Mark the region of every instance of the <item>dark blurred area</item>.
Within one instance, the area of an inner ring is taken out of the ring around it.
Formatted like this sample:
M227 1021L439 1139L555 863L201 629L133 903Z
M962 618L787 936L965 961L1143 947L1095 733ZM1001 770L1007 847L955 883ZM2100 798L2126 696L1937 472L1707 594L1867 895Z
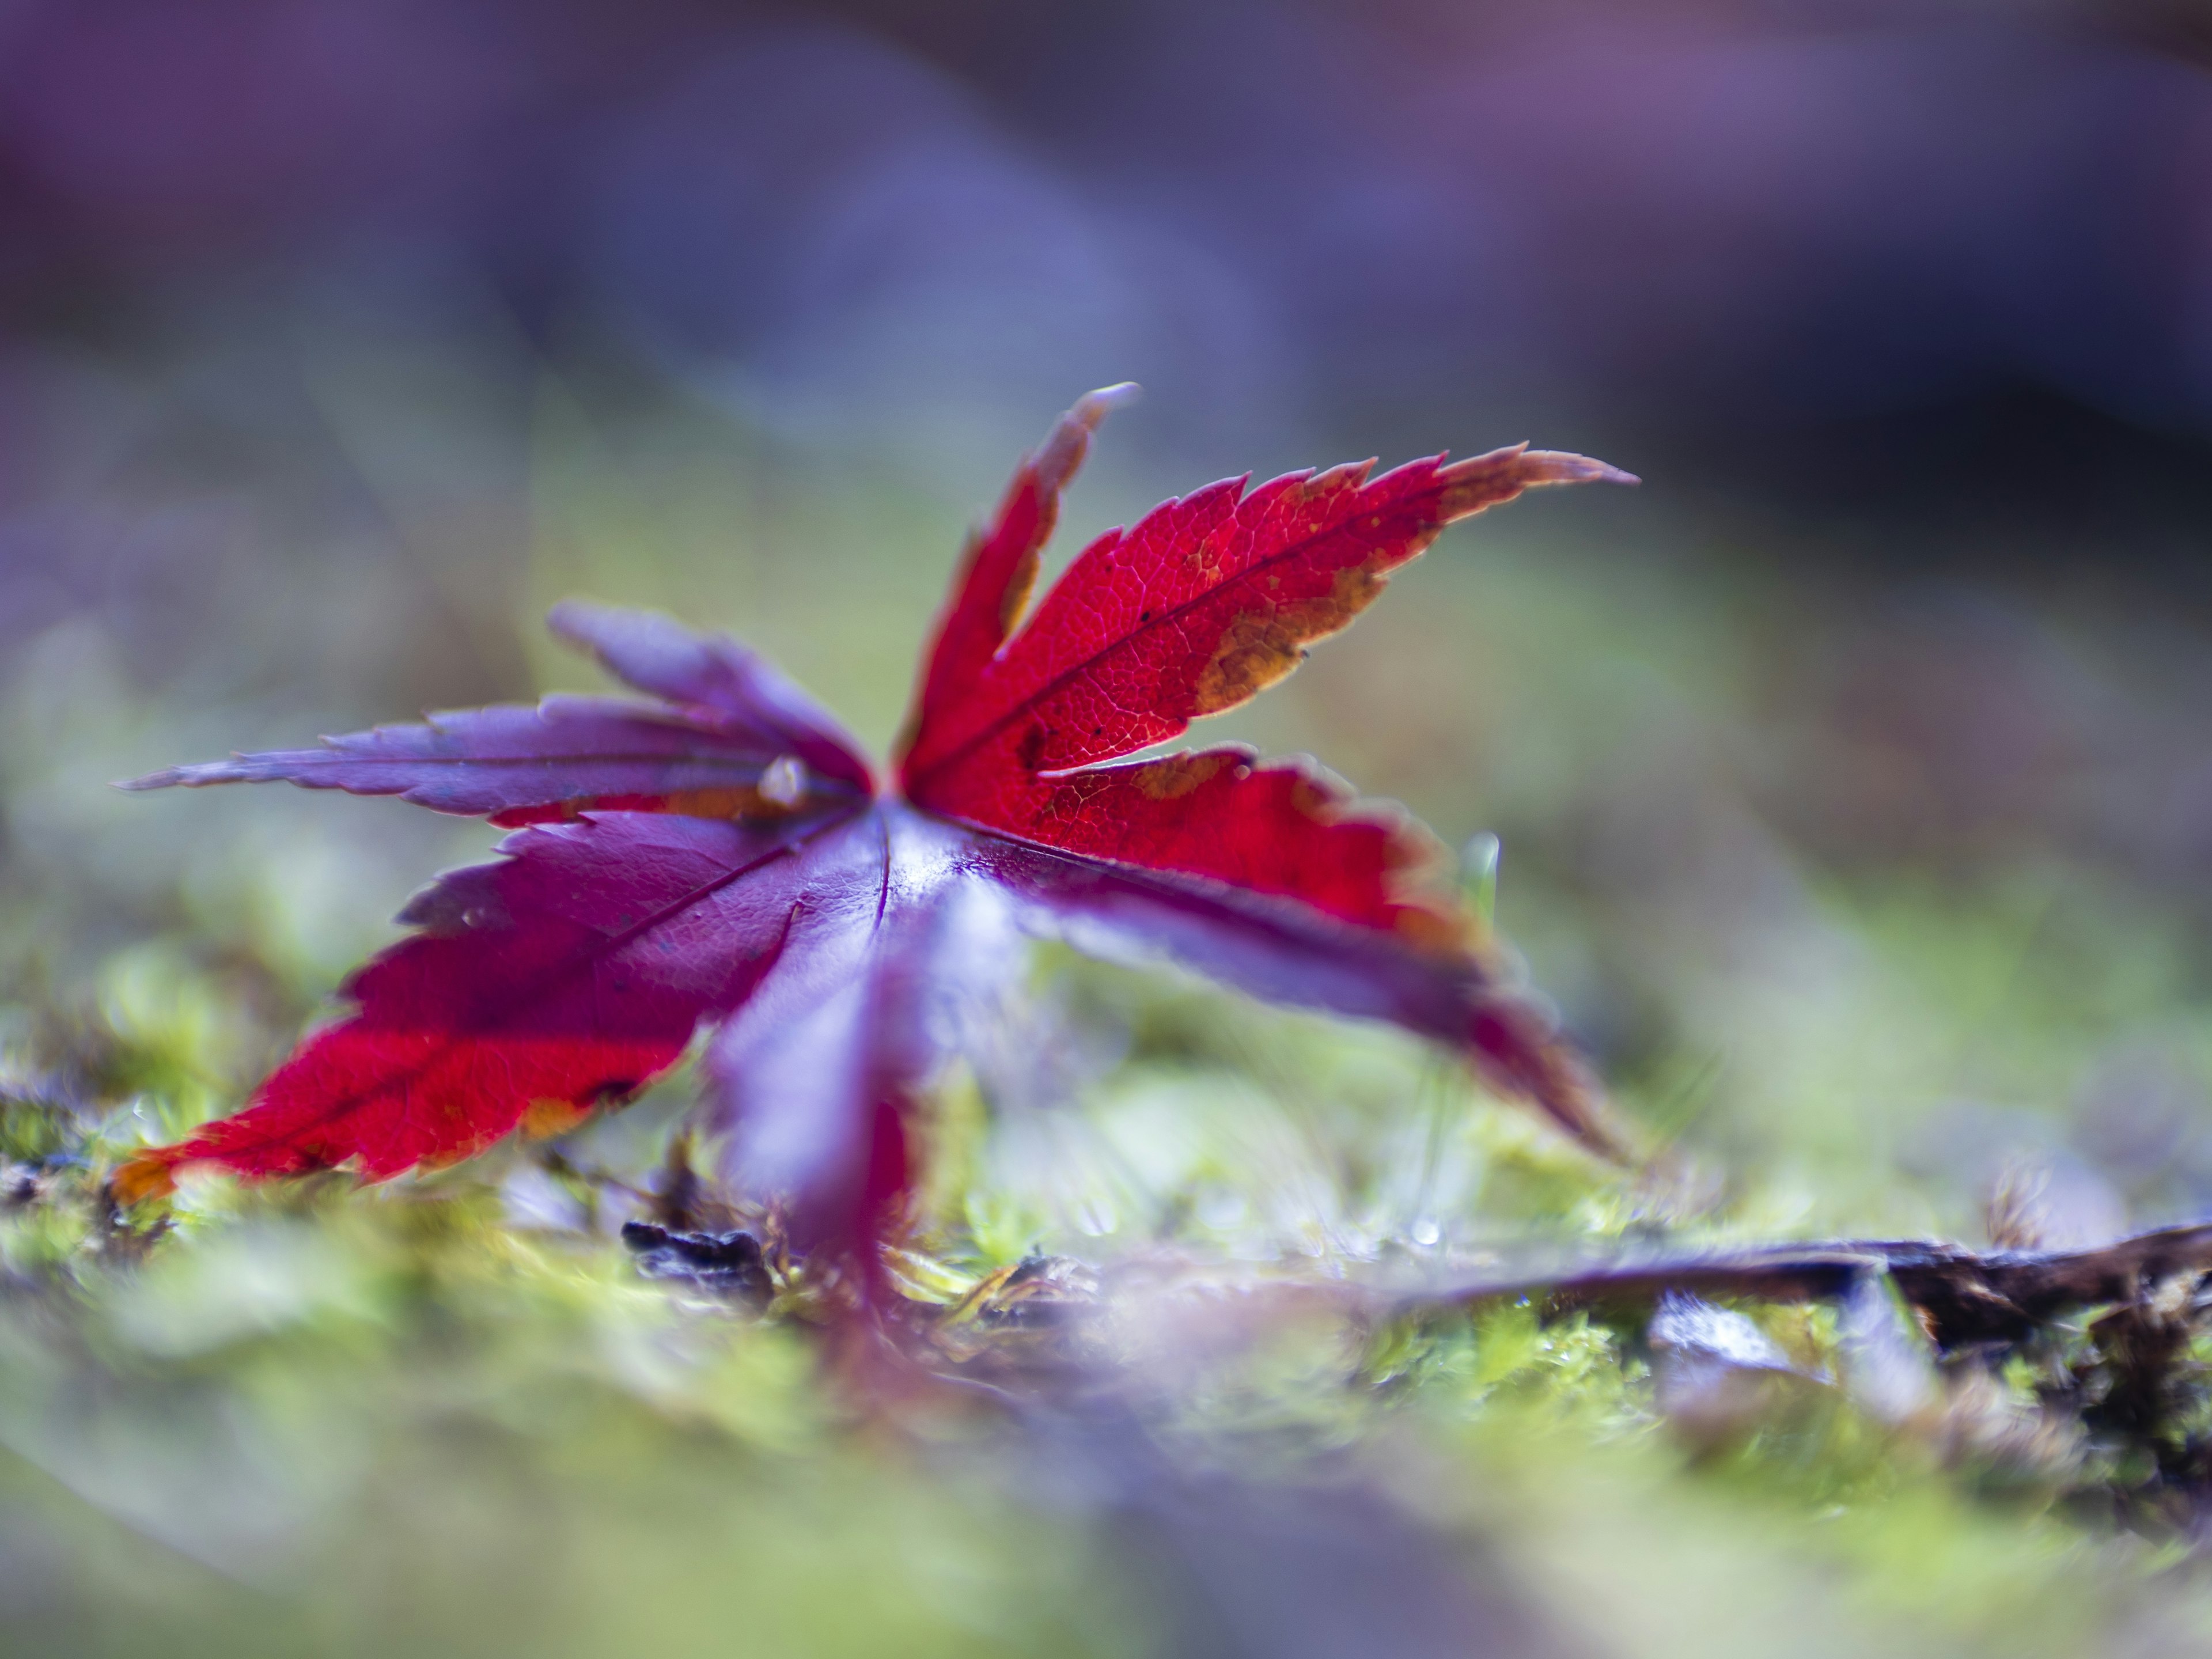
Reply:
M1602 434L1721 482L1825 509L1974 485L2087 514L2197 484L2212 410L2212 27L2187 3L1691 3L1030 6L975 0L929 7L439 3L17 4L0 24L0 264L11 339L143 352L193 327L250 333L328 293L427 329L467 304L494 305L540 350L585 338L789 425L852 435L1043 401L1115 372L1142 376L1170 410L1176 454L1492 407ZM10 375L15 421L51 434L52 389L20 361ZM39 447L16 435L18 487L36 486Z

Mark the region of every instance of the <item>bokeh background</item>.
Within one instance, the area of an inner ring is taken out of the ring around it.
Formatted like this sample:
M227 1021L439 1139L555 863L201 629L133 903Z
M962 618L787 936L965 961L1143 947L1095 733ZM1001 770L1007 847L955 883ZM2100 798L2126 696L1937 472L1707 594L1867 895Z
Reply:
M2212 1209L2212 15L2193 0L1584 0L779 5L555 0L7 0L0 27L0 1075L12 1121L71 1114L126 1140L233 1104L432 869L482 854L490 837L384 804L275 793L125 798L109 782L173 763L592 679L542 641L536 617L567 592L666 607L763 647L882 746L963 532L1058 410L1097 384L1141 381L1075 490L1064 545L1219 475L1532 441L1629 467L1642 489L1553 493L1451 533L1370 616L1222 732L1310 753L1461 842L1502 838L1499 921L1637 1117L1705 1174L1707 1224L1745 1236L1982 1236L1991 1190L2027 1180L2055 1243ZM91 1291L105 1358L18 1334L0 1601L52 1652L127 1643L183 1605L165 1640L341 1652L354 1640L597 1642L653 1614L669 1651L1208 1651L1331 1652L1297 1619L1271 1636L1161 1636L1082 1565L1085 1507L857 1450L817 1425L800 1349L758 1334L719 1417L613 1368L501 1432L532 1449L464 1480L432 1452L467 1378L557 1370L580 1293L556 1273L502 1314L414 1231L353 1236L343 1209L212 1224L205 1340L174 1325L191 1287ZM1472 1239L1622 1215L1555 1170L1522 1132L1432 1128L1433 1074L1390 1044L1077 974L984 1091L1006 1109L997 1197L947 1248L1114 1254L1186 1224L1253 1254ZM2052 1559L2107 1585L2106 1543L2004 1533L1928 1497L1941 1547L1870 1532L1853 1589L1756 1554L1752 1522L1704 1486L1661 1492L1662 1457L1587 1466L1577 1429L1541 1466L1474 1428L1504 1501L1450 1524L1475 1537L1517 1503L1548 1516L1533 1604L1578 1603L1597 1651L1808 1641L1799 1597L1841 1595L1836 1639L1955 1644ZM93 1375L138 1375L140 1442L42 1417ZM311 1510L380 1563L319 1579L270 1542ZM705 1421L737 1437L732 1484L648 1480ZM435 1406L325 1387L352 1341L363 1375L438 1376ZM1227 1096L1273 1162L1176 1140ZM1195 1548L1221 1496L1182 1496L1137 1551ZM495 1213L591 1234L566 1190L538 1178ZM1636 1608L1668 1575L1712 1588L1665 1639ZM514 1536L563 1480L564 1543ZM438 1320L514 1324L423 1358ZM1670 1503L1709 1516L1711 1552L1679 1540ZM607 1520L598 1480L631 1492L646 1519ZM1253 1127L1305 1088L1297 1133ZM1534 1613L1494 1640L1549 1652ZM23 1170L55 1147L17 1124ZM592 1283L631 1309L611 1255Z

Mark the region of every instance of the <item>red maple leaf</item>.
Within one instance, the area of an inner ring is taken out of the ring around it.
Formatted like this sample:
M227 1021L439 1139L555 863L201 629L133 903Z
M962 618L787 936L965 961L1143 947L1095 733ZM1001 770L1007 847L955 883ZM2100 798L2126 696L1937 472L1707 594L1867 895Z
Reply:
M126 1203L168 1190L179 1166L206 1162L256 1178L347 1165L371 1181L471 1156L519 1127L554 1127L630 1094L675 1062L707 1023L705 1112L733 1190L782 1198L800 1242L849 1250L884 1233L912 1185L906 1116L987 983L1018 968L1023 938L1049 933L1095 950L1160 954L1267 1000L1394 1022L1464 1054L1494 1086L1534 1103L1588 1146L1620 1150L1592 1083L1543 1015L1505 989L1479 927L1422 881L1435 842L1402 813L1360 803L1322 772L1224 746L1112 764L1251 696L1295 668L1309 642L1342 628L1447 525L1539 485L1626 477L1595 460L1516 447L1448 465L1441 456L1371 477L1367 465L1207 486L1092 543L1024 622L1022 617L1060 499L1115 391L1083 398L1017 473L991 524L972 541L927 661L891 786L881 785L830 716L750 651L653 614L565 603L550 626L648 699L573 696L486 708L143 778L131 788L276 780L405 799L517 828L495 862L443 876L401 915L416 932L349 979L350 1016L309 1036L240 1112L125 1164L113 1185Z

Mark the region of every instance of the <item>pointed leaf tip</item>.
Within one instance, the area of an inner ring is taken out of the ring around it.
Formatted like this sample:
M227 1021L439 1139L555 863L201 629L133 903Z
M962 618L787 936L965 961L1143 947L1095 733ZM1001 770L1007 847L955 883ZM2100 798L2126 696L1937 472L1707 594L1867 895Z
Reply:
M109 1190L117 1206L128 1210L147 1201L169 1196L177 1186L176 1166L182 1161L167 1148L156 1148L140 1152L117 1168L110 1177Z
M240 769L244 757L234 756L230 761L179 765L112 784L113 787L128 792L143 792L176 787L197 787L216 783L245 781L246 775Z
M1083 462L1091 439L1108 415L1135 400L1140 392L1135 382L1121 382L1083 395L1059 420L1029 463L1040 489L1055 498ZM1048 536L1051 526L1048 518L1042 526Z
M1632 486L1643 482L1638 477L1594 458L1567 452L1533 450L1525 452L1522 460L1528 470L1528 481L1533 483L1601 483Z
M1138 401L1143 396L1140 386L1133 381L1123 381L1097 389L1079 398L1069 412L1094 429L1105 416Z

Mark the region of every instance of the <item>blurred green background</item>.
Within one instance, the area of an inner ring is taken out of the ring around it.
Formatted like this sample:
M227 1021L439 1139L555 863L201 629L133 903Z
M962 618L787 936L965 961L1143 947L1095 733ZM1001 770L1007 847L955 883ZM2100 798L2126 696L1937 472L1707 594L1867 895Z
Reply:
M2212 1211L2212 48L2192 6L1227 4L1117 8L326 3L25 4L0 9L0 1645L28 1653L1254 1654L2151 1653L2212 1646L2193 1498L2039 1409L2032 1376L1964 1371L1903 1423L1800 1375L1705 1437L1660 1401L1638 1327L1514 1306L1379 1322L1279 1290L1528 1243L1934 1237L2067 1245ZM1010 1416L936 1400L866 1412L807 1324L641 1277L614 1236L656 1179L687 1080L565 1141L381 1189L189 1188L165 1237L117 1228L94 1189L112 1159L238 1103L433 871L484 855L493 835L397 805L276 790L130 798L107 785L170 763L595 680L537 626L563 594L659 606L766 650L882 750L964 532L1055 412L1091 386L1133 376L1149 395L1105 429L1058 550L1221 474L1537 441L1641 472L1641 490L1548 492L1455 531L1291 681L1204 732L1310 754L1462 843L1500 838L1499 926L1680 1178L1657 1187L1592 1166L1409 1042L1047 952L994 1046L940 1100L916 1292L945 1297L1035 1252L1100 1273L1106 1380ZM1753 1310L1802 1372L1836 1369L1827 1313Z

